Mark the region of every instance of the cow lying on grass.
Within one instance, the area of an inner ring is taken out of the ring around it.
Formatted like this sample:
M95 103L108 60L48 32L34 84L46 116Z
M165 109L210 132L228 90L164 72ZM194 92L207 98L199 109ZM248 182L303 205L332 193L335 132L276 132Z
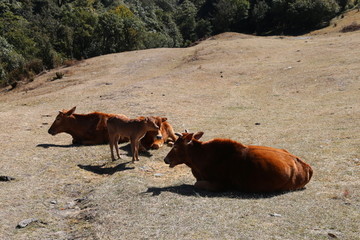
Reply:
M147 131L159 131L159 126L155 123L155 119L152 117L142 117L135 119L131 119L119 117L113 116L115 117L110 117L107 121L109 140L110 147L112 160L114 161L115 159L113 151L114 145L115 147L118 158L121 158L119 153L118 142L121 137L127 137L130 139L132 152L132 163L136 160L139 161L138 154L140 141L145 135Z
M302 189L311 179L313 172L311 167L299 158L291 154L285 150L261 146L249 146L227 139L215 139L205 142L198 141L203 136L203 132L194 133L185 133L181 134L171 150L164 160L171 168L183 163L190 167L196 180L195 187L211 191L221 191L231 189L249 192L268 192L285 191Z
M124 115L107 114L99 112L95 112L87 114L74 114L76 107L71 108L73 109L59 111L59 113L48 131L49 134L54 135L64 132L69 134L73 137L72 143L75 144L93 145L96 144L105 144L109 142L107 127L107 119L114 116L121 116L119 117L128 118ZM119 142L125 142L129 140L125 138L121 138Z
M167 118L159 117L152 117L155 119L155 123L161 128L157 131L148 131L145 136L141 139L141 146L145 149L143 150L154 149L158 149L163 146L163 144L171 141L174 142L176 141L176 137L173 129L171 125L167 122Z

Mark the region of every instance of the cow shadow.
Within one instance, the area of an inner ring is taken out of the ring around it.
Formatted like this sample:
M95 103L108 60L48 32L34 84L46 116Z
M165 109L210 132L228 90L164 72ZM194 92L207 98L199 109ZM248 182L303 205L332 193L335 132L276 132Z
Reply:
M49 148L53 147L58 148L70 148L83 146L84 145L72 144L63 145L53 144L40 144L36 145L36 147Z
M215 192L205 191L207 190L196 189L193 185L183 184L182 185L163 187L160 188L156 187L151 187L145 192L142 194L150 193L154 196L158 196L163 192L170 192L185 196L207 197L212 198L210 197L215 197L243 199L260 199L271 198L285 194L290 191L277 192L269 193L255 193L235 191ZM302 190L297 190L300 191Z
M80 168L87 171L92 172L96 174L103 175L111 175L117 172L134 169L134 167L127 167L126 165L131 162L124 162L126 163L121 163L116 166L112 167L103 167L106 166L106 163L101 165L95 166L97 165L80 165L82 164L76 165Z
M124 152L126 152L126 156L131 157L132 157L131 143L130 145L130 143L119 147L119 149L123 151ZM146 150L147 151L139 151L139 156L150 157L154 155L150 153L150 152Z

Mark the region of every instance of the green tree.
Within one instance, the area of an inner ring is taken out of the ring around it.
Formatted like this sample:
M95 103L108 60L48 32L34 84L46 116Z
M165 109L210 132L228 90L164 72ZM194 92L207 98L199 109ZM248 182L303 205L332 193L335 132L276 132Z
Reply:
M197 13L195 5L190 1L186 0L181 3L177 9L175 16L176 22L183 37L186 42L185 45L189 45L192 42L196 40L196 31L195 33L196 25L196 13Z
M25 63L25 60L21 54L17 53L14 47L10 44L9 44L5 38L0 36L0 85L3 85L8 82L8 73L22 67Z
M219 33L220 32L237 30L242 28L241 24L243 20L245 20L248 16L248 11L250 7L250 4L248 0L220 0L216 5L216 13L214 21L215 32Z
M11 12L6 12L1 15L0 22L0 36L2 36L12 45L13 45L16 50L17 48L17 52L24 56L26 58L30 58L36 54L36 48L34 40L30 37L32 34L30 30L30 25L28 21L22 17L14 14Z
M96 30L96 36L98 47L101 51L99 54L120 52L123 51L137 49L142 47L142 36L145 30L143 25L139 19L130 9L123 5L121 5L100 15Z
M257 2L254 6L252 10L252 19L251 19L254 23L255 24L256 32L259 33L263 31L263 29L266 25L266 18L270 10L270 6L266 3L267 2L263 0L258 2Z
M78 59L91 57L91 55L95 29L98 21L98 16L92 8L79 7L73 8L70 7L65 10L63 20L65 25L71 27L73 32L72 35L73 37L71 47L72 45L72 51L71 55Z
M335 0L296 0L290 3L289 2L289 7L287 11L286 19L288 20L289 28L299 31L313 28L322 26L325 24L339 12L339 6Z
M159 28L158 32L160 32L167 40L163 43L166 45L158 45L158 47L179 47L181 46L183 42L183 38L179 29L171 14L163 11L162 10L158 10L157 12L156 10L156 17L157 21L159 24ZM150 29L150 33L154 31Z
M101 53L113 53L118 52L124 49L123 45L124 39L124 25L123 20L120 15L112 12L107 12L99 16L99 21L97 27L97 31L96 29L99 45L101 49Z

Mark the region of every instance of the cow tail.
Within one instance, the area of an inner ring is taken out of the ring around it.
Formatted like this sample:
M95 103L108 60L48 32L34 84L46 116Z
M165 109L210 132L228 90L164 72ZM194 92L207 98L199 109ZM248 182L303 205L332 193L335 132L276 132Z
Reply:
M100 118L96 127L96 129L97 131L105 129L104 128L104 127L107 123L108 118L106 117L100 117Z

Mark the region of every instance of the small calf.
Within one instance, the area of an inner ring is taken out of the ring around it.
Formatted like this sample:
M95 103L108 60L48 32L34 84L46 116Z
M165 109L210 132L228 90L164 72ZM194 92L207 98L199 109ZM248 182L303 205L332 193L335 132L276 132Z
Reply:
M111 117L107 120L107 124L109 136L109 141L111 153L112 160L114 161L115 159L113 151L114 145L115 147L118 158L121 158L119 152L118 143L119 137L127 137L130 139L132 152L132 162L139 161L138 155L139 147L140 140L145 136L146 132L151 131L159 131L159 126L155 123L155 119L151 117L142 117L135 119L120 118L115 116L116 117Z

